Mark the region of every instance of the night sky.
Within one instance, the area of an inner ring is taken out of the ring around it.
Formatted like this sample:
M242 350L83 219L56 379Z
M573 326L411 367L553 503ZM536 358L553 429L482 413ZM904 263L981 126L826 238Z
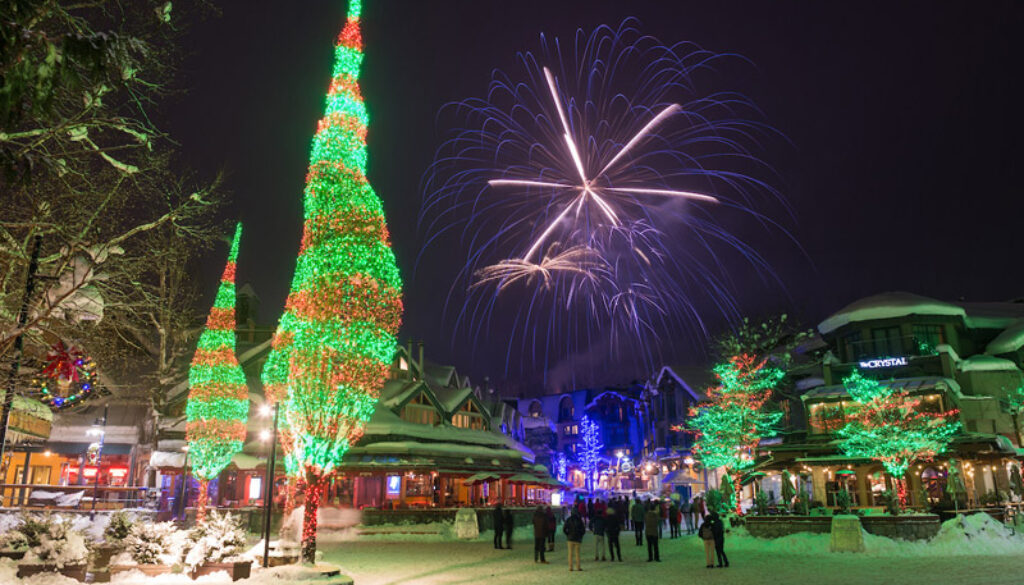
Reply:
M461 1L365 0L362 22L366 54L361 85L370 112L369 179L384 201L395 252L405 280L405 319L400 338L424 340L429 356L475 378L504 379L505 341L474 345L454 338L450 325L439 316L450 285L464 251L432 255L412 273L424 236L417 231L421 179L445 130L434 122L442 104L484 93L493 68L513 70L516 51L537 49L540 32L568 38L577 30L637 17L642 31L670 44L687 39L715 52L739 52L757 65L727 72L729 85L751 97L763 110L768 122L789 138L760 154L774 167L794 217L776 216L801 245L802 251L776 232L739 233L768 257L784 286L761 284L742 263L735 267L740 305L752 317L786 311L811 326L853 299L888 290L904 290L944 299L1005 300L1024 296L1019 269L1024 201L1021 195L1024 124L1021 66L1024 49L1024 5L1016 2L865 3L730 1ZM222 15L192 24L183 78L191 93L174 104L170 129L192 164L208 177L223 169L234 198L232 213L246 224L238 271L239 283L251 282L262 299L261 322L275 324L288 290L301 230L301 201L309 147L329 81L333 43L346 15L344 1L263 2L221 1ZM686 341L665 358L672 363L699 363L705 358L700 346ZM643 373L624 368L605 377L604 383L623 382ZM531 375L515 369L507 377L522 390Z

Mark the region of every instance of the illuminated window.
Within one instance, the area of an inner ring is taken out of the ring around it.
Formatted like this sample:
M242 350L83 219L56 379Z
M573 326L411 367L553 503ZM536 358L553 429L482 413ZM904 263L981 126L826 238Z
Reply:
M809 425L812 433L822 434L835 432L844 426L846 421L845 417L847 402L836 402L834 403L819 403L810 405L809 410Z
M400 370L407 371L409 367L407 362L404 357L400 357L399 360L399 368Z
M487 427L482 414L471 400L464 404L457 413L453 415L452 420L453 426L478 430L483 430Z
M404 406L401 412L401 418L406 421L421 424L435 425L438 421L438 414L435 408L422 393Z

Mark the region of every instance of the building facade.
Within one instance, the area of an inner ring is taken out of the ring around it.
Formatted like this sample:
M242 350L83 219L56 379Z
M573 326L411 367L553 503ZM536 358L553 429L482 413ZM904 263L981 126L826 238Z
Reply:
M790 429L779 443L763 447L755 471L766 474L759 478L763 490L780 494L780 471L789 470L814 503L834 507L838 491L848 490L856 507L880 506L883 492L893 489L893 481L877 461L847 457L836 446L836 432L845 425L850 398L842 381L854 371L909 394L921 412L953 412L962 426L946 453L930 461L917 461L906 474L911 505L923 508L947 505L952 508L946 486L953 465L963 482L965 505L975 506L1024 496L1014 493L1012 475L1020 473L1021 413L1013 407L1013 395L1024 382L1024 303L950 303L905 292L879 294L854 302L822 321L817 328L828 348L817 372L804 374L797 384L801 392L802 426Z

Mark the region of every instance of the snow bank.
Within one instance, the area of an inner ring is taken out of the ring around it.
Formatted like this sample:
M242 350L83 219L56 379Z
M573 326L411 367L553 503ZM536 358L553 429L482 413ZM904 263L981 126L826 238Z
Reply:
M881 557L938 557L980 555L1024 555L1024 535L1000 523L987 514L979 513L968 516L960 515L943 523L938 534L930 541L905 541L864 533L865 555ZM829 548L830 534L799 533L776 539L762 539L751 537L743 527L731 530L734 546L766 552L773 552L802 555L837 554L851 554L847 553L830 553Z

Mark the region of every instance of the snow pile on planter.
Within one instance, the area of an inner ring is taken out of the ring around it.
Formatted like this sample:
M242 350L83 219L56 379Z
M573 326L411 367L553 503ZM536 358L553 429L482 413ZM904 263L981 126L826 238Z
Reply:
M1024 554L1024 535L1006 526L984 513L979 513L966 516L961 515L943 523L938 534L930 541L910 541L896 540L864 532L865 552L868 556L890 557L925 557L959 555L983 555ZM743 527L731 529L732 543L740 547L748 547L761 551L802 555L807 554L813 555L829 552L829 534L798 533L775 539L763 539L751 537Z

